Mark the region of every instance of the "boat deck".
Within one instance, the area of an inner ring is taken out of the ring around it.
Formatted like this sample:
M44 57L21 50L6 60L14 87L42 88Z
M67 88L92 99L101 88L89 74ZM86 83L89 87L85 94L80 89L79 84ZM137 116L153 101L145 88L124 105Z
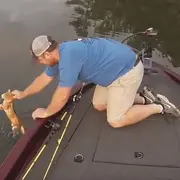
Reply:
M154 115L139 123L134 125L118 129L114 129L107 124L105 112L97 112L93 107L91 103L94 88L93 88L85 93L77 106L62 143L54 161L48 174L47 179L52 180L121 180L179 180L180 174L180 119L177 119L168 115ZM155 92L163 94L169 98L176 106L180 108L180 103L179 99L180 87L177 83L173 81L163 73L157 73L159 74L145 75L142 86L147 85L155 90ZM56 134L49 143L45 151L27 177L28 180L35 179L40 180L42 179L57 145L57 140L61 135L66 122L63 122L61 131ZM79 153L83 155L84 159L82 163L74 162L74 157Z

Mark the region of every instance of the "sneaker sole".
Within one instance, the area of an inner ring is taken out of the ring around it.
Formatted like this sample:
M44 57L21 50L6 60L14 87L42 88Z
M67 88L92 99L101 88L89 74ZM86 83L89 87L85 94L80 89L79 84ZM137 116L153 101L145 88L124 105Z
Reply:
M169 99L164 96L160 94L157 94L157 98L160 98L158 99L163 100L167 107L168 105L169 108L173 108L174 112L173 114L173 112L169 114L172 114L176 117L180 117L180 110L173 104L168 100Z
M149 101L153 103L154 101L155 103L156 98L154 92L152 90L145 86L143 89L144 95Z
M178 108L168 100L169 99L164 96L160 94L157 94L157 98L162 99L166 104L167 105L170 107L172 107L176 109Z

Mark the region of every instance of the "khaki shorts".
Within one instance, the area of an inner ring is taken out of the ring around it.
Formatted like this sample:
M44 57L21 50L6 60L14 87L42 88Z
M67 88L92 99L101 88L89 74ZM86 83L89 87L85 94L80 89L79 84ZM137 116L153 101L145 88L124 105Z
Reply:
M144 67L142 62L140 61L134 68L127 73L116 80L113 83L106 87L103 87L98 85L96 86L93 98L93 102L94 106L102 105L106 105L107 107L107 118L108 122L110 122L120 120L124 117L124 115L130 108L133 105L137 91L142 81L144 73Z

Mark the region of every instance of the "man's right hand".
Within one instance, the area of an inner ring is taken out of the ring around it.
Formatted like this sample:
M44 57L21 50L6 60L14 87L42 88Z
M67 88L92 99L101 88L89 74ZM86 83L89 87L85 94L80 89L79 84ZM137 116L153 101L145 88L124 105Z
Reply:
M20 99L18 100L25 98L25 94L24 91L15 90L11 92L13 93L11 94L13 94L15 99Z

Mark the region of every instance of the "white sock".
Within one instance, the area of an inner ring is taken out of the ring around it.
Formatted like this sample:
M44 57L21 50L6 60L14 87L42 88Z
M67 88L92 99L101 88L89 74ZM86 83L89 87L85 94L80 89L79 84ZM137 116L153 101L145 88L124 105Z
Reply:
M158 105L160 109L160 112L158 113L162 114L164 109L162 105Z

